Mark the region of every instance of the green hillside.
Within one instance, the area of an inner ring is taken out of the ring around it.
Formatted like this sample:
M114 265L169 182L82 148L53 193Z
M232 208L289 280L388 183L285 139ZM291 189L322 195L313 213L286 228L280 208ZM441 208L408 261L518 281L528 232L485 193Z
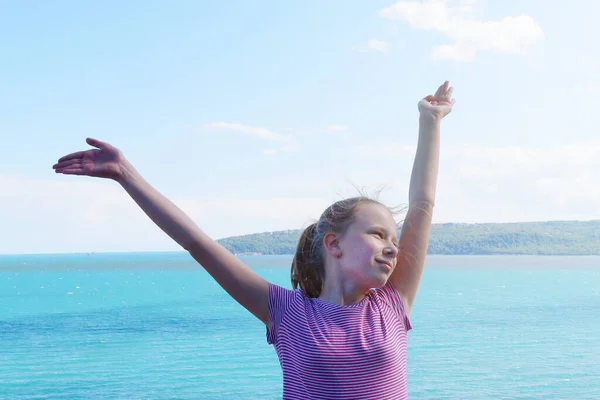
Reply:
M433 224L428 254L463 255L506 254L537 255L600 255L600 220L596 221L563 221L547 222L467 224L461 223ZM218 241L234 254L253 254L274 255L293 254L301 231L297 230L289 230L261 233L225 238Z

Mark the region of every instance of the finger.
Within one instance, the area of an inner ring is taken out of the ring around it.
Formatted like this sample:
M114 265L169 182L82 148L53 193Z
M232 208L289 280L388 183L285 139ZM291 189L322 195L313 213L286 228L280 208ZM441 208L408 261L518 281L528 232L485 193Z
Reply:
M58 172L62 172L66 170L83 170L83 166L82 165L78 163L79 164L74 164L66 166L63 166L55 168L55 171Z
M86 175L86 173L80 168L70 168L68 169L60 170L56 170L56 173L59 173L67 175Z
M79 159L71 159L69 160L63 161L58 163L52 166L54 167L51 167L55 169L58 168L65 168L75 164L81 164L81 160Z
M65 161L73 159L81 159L83 156L85 152L86 151L80 151L78 152L72 153L62 157L58 160L59 163Z
M453 98L452 97L453 89L451 86L446 92L445 97L447 97L449 99Z
M435 97L441 97L446 91L448 83L448 81L445 81L438 89L435 94Z
M102 150L111 147L109 144L93 138L87 138L86 141L88 144L92 146Z

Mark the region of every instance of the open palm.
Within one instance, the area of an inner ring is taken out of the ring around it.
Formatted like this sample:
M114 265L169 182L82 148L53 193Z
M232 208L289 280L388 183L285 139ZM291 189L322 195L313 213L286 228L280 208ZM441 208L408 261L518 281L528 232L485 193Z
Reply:
M69 154L60 158L53 168L55 172L70 175L83 175L97 177L116 179L121 175L123 156L119 150L111 145L89 137L86 141L89 145L96 147L96 149L92 149L85 151L81 151Z

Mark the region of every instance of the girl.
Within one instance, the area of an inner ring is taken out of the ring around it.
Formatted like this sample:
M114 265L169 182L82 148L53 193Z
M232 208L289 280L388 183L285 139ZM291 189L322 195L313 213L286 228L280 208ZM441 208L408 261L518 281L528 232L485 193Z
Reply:
M109 144L88 138L86 143L97 148L70 154L59 159L53 167L57 173L109 178L118 182L150 218L165 232L192 255L232 297L265 324L267 341L275 347L283 372L283 399L407 399L406 354L407 332L411 327L408 317L416 294L426 256L438 171L441 119L451 111L454 104L451 87L446 81L434 95L429 95L419 102L419 138L409 189L409 206L398 241L396 224L391 211L378 202L364 197L351 198L337 202L324 211L317 222L306 228L301 237L291 266L291 278L294 291L267 282L197 227L195 223L171 202L150 186L117 149Z

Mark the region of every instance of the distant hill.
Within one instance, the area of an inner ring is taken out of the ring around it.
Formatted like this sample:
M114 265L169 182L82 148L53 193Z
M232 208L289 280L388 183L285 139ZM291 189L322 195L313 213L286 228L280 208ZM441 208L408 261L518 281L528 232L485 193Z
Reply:
M433 224L430 237L428 254L461 255L487 255L491 254L518 255L600 255L600 220L594 221L567 221L469 224L459 223ZM294 254L301 230L287 230L230 237L219 240L222 245L235 254L244 255L275 255Z

